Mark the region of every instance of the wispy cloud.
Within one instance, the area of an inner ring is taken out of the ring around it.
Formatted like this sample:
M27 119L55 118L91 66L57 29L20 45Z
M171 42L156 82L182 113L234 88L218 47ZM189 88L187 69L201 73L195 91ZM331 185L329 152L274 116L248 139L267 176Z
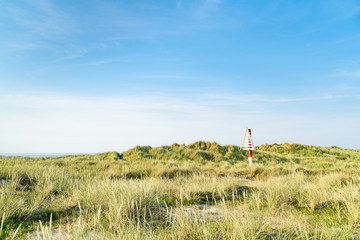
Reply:
M52 2L45 0L38 1L25 1L22 6L21 5L10 2L3 6L2 10L7 12L9 17L18 25L24 27L24 30L34 34L40 35L44 37L48 37L50 35L55 35L57 36L65 34L67 35L72 33L75 29L76 25L74 21L71 17Z
M79 58L85 55L85 54L89 51L84 48L77 47L74 49L65 50L65 56L60 57L56 59L55 58L55 62L59 62L71 60Z
M182 6L182 0L177 0L177 6L178 8Z
M47 44L33 43L26 42L19 40L15 40L13 41L6 41L2 43L3 47L3 51L7 53L18 53L32 51L34 50L47 48L48 46Z
M75 67L96 67L109 64L122 62L120 63L129 63L133 62L133 60L129 58L110 58L91 60L85 59L87 60L81 60L83 61L78 60L74 63L70 62L67 61L80 58L84 55L82 54L76 55L75 53L75 55L71 55L64 57L59 58L54 60L52 63L55 63L52 65L48 65L45 67L40 67L27 72L26 71L26 75L32 75L41 74L41 73L54 71L56 69L60 69L64 68L67 69L71 69Z
M360 10L360 5L358 1L354 0L345 0L347 1L343 1L337 2L336 6L335 6L337 10L338 11L342 14L344 18L347 18L354 17L359 14Z
M360 69L354 69L350 70L338 70L336 74L335 75L335 76L344 77L360 78Z
M264 95L255 95L257 94L249 95L242 95L216 94L207 94L202 96L206 99L207 99L219 101L224 101L231 102L235 104L247 102L246 103L252 102L253 103L283 103L300 102L323 101L337 99L339 99L347 97L346 95L329 95L319 96L299 97L295 98L279 97L271 97Z
M134 61L128 58L107 58L105 59L100 59L92 61L83 62L81 63L67 64L67 66L98 66L107 64L117 62L129 63Z
M196 16L204 18L204 17L208 17L210 13L218 11L222 2L222 0L202 0L199 5L196 11Z
M137 77L147 79L160 79L177 80L192 80L199 79L193 76L184 75L176 74L148 74L146 75L139 75L135 77Z
M52 1L45 0L33 1L26 0L19 2L7 1L0 4L0 21L11 27L11 30L2 32L2 39L0 39L0 54L10 57L12 53L17 53L14 57L29 53L32 51L44 50L50 52L55 52L60 48L59 44L67 43L69 39L77 30L77 25L74 19Z
M137 145L151 145L155 146L174 142L187 143L199 140L217 141L222 144L239 144L243 128L247 125L255 129L256 137L256 144L287 141L294 142L304 142L308 144L351 146L351 140L357 138L359 117L346 118L345 116L331 117L320 114L315 114L310 117L299 110L299 114L289 113L281 110L282 108L267 110L269 105L275 102L310 101L320 101L337 97L333 96L319 98L315 97L294 99L273 98L259 95L229 96L218 94L200 95L188 98L165 95L141 95L110 97L75 96L62 94L42 95L0 95L0 109L1 107L0 130L3 136L0 140L0 152L87 152L117 150L122 151ZM349 141L338 143L336 139L340 132L336 132L339 122L346 124L354 130L348 137ZM253 102L244 102L243 99L253 99Z
M200 101L186 101L173 98L164 95L160 96L156 95L138 96L110 97L80 97L65 95L50 96L48 95L39 96L27 95L20 95L22 94L13 95L9 94L0 96L0 102L16 106L19 106L31 109L77 109L81 111L85 111L99 109L113 111L130 110L134 111L157 110L167 111L190 112L200 110L206 108L206 105Z
M190 141L200 138L210 138L213 133L205 131L219 120L218 111L214 111L204 103L193 101L184 101L174 98L163 96L133 96L109 98L78 97L62 95L52 96L4 95L0 97L0 106L4 115L0 120L0 127L3 137L6 136L6 144L2 142L0 151L76 151L89 151L89 147L93 146L93 150L102 151L118 149L124 150L137 144L151 144L155 145L175 141ZM29 139L31 143L23 144L21 139ZM69 139L65 142L71 145L64 144L64 139ZM7 126L5 130L2 126Z

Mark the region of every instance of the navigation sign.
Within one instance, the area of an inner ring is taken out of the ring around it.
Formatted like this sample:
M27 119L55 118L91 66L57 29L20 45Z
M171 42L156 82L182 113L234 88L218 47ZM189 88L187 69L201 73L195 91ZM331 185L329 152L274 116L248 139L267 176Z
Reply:
M254 146L251 135L251 129L249 129L246 127L243 139L241 146L241 149L244 150L249 150L249 165L252 165L252 150L254 150Z
M251 135L251 130L247 128L246 127L243 139L241 146L241 149L244 150L254 150L254 146L253 141Z

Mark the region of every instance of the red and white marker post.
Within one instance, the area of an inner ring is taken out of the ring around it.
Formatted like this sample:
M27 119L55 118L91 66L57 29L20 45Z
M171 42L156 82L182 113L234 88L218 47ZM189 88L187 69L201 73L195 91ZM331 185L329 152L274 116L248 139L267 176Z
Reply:
M244 150L248 150L249 152L249 165L252 165L252 150L254 150L254 146L253 141L251 135L251 129L249 129L246 127L243 139L241 146L241 149Z

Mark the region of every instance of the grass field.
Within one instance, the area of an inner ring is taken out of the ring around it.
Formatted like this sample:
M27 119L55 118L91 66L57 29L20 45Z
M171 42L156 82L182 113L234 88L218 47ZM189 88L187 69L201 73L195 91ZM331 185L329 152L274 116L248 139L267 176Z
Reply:
M176 144L154 148L147 146L139 146L122 153L113 152L91 155L73 155L61 157L41 158L15 157L0 157L0 239L186 239L360 239L360 150L343 149L336 147L329 148L295 144L259 145L254 153L254 165L247 166L247 152L241 150L236 146L221 146L217 143L197 142L188 146Z

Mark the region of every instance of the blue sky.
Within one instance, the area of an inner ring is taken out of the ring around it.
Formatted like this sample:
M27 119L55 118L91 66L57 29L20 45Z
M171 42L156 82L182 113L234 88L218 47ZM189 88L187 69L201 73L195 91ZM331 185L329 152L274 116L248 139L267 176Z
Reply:
M156 146L175 142L188 143L199 140L216 141L222 144L240 144L245 125L252 128L255 144L291 142L324 146L334 145L347 148L360 148L360 2L348 0L300 1L183 0L165 1L71 1L0 1L0 152L81 152L122 151L139 144Z

